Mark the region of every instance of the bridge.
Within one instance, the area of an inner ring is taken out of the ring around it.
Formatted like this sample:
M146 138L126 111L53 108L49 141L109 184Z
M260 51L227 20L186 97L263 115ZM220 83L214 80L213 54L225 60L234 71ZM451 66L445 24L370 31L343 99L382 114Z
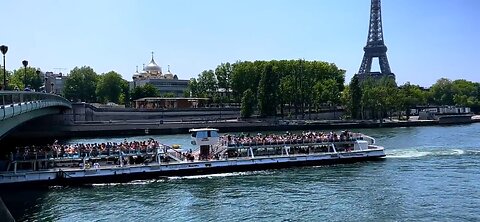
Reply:
M28 121L42 116L60 113L63 110L72 108L70 101L58 95L46 93L34 92L10 91L0 91L0 140L12 130L24 123Z

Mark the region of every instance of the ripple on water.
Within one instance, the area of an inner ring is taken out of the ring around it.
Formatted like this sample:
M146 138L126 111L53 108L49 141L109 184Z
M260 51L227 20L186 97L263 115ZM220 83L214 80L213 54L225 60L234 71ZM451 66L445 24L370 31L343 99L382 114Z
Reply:
M480 130L480 123L471 125L440 127L419 127L384 129L365 129L365 133L377 137L377 143L386 148L387 157L385 161L252 172L189 177L171 177L147 181L136 181L126 184L95 185L89 188L56 188L34 195L14 195L16 199L24 201L18 205L19 212L16 217L21 221L159 221L298 221L455 221L480 221L478 210L480 200L477 196L480 189L480 138L475 136ZM176 135L172 136L154 136L168 143L188 144L188 135Z

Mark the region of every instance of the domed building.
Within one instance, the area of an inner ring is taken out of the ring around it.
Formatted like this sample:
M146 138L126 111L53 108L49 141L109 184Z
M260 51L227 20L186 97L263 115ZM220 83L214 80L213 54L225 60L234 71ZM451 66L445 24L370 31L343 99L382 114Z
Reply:
M159 65L155 62L153 53L150 61L147 65L143 65L143 68L141 72L138 71L138 65L133 77L133 87L140 86L147 84L151 84L155 86L160 92L162 96L166 94L172 94L176 97L184 97L184 92L187 88L189 80L179 80L177 75L172 73L170 70L170 66L169 65L167 73L163 74L162 69Z
M146 73L153 75L162 75L162 71L161 67L157 65L155 61L154 62L153 53L152 56L150 63L143 69Z

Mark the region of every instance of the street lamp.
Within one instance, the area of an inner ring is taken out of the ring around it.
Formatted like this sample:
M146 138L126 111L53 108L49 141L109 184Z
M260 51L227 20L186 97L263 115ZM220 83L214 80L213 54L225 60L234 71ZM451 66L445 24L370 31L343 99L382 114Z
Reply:
M46 75L45 77L44 80L45 78L44 87L44 92L47 93L48 92L47 85L47 81L48 79Z
M24 67L24 76L23 80L24 88L25 90L27 86L26 83L26 69L28 65L28 61L27 60L23 60L22 63Z
M35 78L40 78L41 71L39 71L41 70L37 68L37 70L35 72L37 77ZM38 89L39 91L39 88Z
M0 51L2 52L3 56L3 72L4 70L3 76L4 74L3 85L4 85L3 90L6 90L7 86L6 76L5 59L5 54L6 54L8 50L8 46L2 45L0 47Z

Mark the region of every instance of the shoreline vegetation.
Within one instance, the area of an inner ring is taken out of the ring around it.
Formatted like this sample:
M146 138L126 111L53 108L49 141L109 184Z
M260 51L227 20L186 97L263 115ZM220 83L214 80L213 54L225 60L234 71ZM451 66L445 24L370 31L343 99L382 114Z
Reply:
M409 109L419 106L454 106L469 107L477 114L480 110L480 83L461 79L451 80L443 77L430 86L422 86L407 82L401 85L397 84L395 79L391 78L374 79L368 78L361 81L354 76L350 81L346 78L346 71L331 62L299 60L242 61L221 63L214 69L205 70L198 74L198 78L191 78L188 86L184 92L184 97L203 98L209 98L212 104L242 104L242 117L249 117L256 113L263 117L279 115L287 116L293 114L298 115L313 110L318 110L324 107L342 106L345 110L345 117L353 119L378 119L400 115L410 116ZM81 101L89 103L100 103L104 104L113 103L131 107L133 102L137 99L147 97L159 97L170 98L172 94L158 89L151 84L131 88L122 75L113 71L107 73L97 74L90 66L74 67L66 76L64 90L58 93L71 101ZM40 77L42 73L32 66L26 69L22 68L6 73L12 80L9 86L21 89L25 88L25 84L30 85L33 90L40 91L43 83ZM24 74L28 77L22 82Z

